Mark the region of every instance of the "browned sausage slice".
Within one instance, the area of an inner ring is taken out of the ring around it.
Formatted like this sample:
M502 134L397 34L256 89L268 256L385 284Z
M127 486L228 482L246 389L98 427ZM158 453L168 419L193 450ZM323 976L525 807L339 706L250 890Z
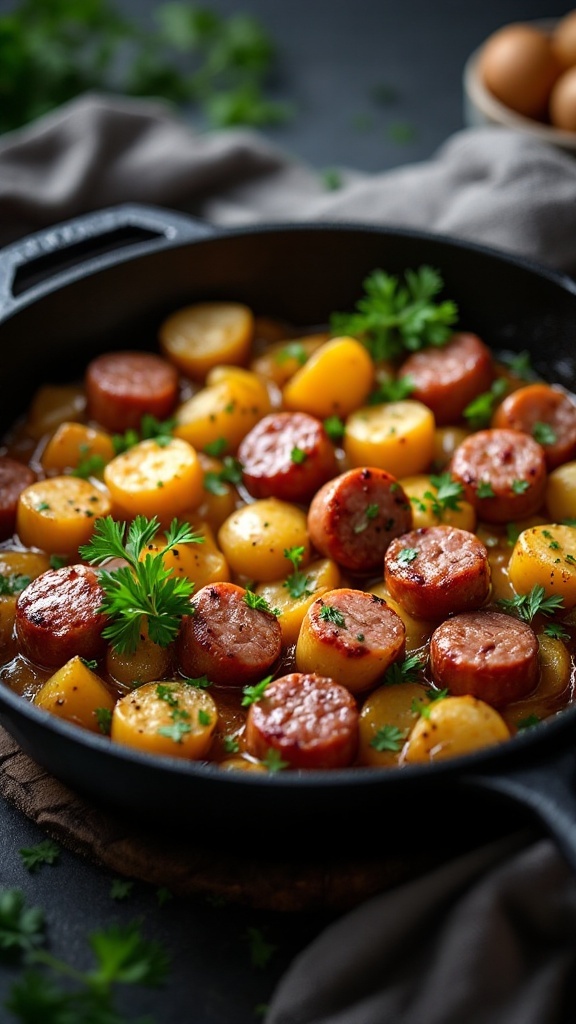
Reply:
M553 469L565 462L576 458L576 405L571 397L559 387L537 382L520 388L508 395L497 408L492 419L492 426L496 428L507 428L526 432L535 438L543 446L548 470Z
M405 651L406 628L401 618L381 597L364 591L348 588L338 588L328 592L312 603L308 609L301 626L296 647L296 664L299 670L312 672L321 664L323 673L344 685L354 694L374 687L393 662L403 658Z
M252 607L246 602L247 590L227 581L207 585L200 589L192 601L194 614L183 618L178 641L178 656L181 671L190 678L205 676L216 685L239 687L259 681L270 671L280 656L282 644L281 628L275 615L270 611Z
M437 425L455 424L459 422L466 407L472 400L490 389L494 376L494 366L491 352L476 334L469 333L455 333L448 343L440 348L428 347L407 357L399 371L399 377L410 379L415 389L410 396L424 403L433 411Z
M352 572L364 574L381 569L383 556L391 540L410 529L412 525L412 511L407 496L397 480L383 469L372 467L359 467L347 471L324 484L311 501L308 516L308 529L311 541L317 551Z
M499 706L527 695L534 689L539 676L538 643L536 635L530 625L510 615L490 610L485 610L457 615L443 622L432 634L430 646L430 663L434 682L441 689L447 688L452 695L469 694L494 706Z
M445 525L417 528L392 541L385 555L384 576L391 597L398 602L414 617L431 620L443 618L453 613L479 608L488 599L490 587L490 570L487 548L472 532Z
M19 495L25 488L35 482L37 478L36 473L27 465L7 456L1 456L0 461L0 541L8 539L14 534L16 527L16 518Z
M104 594L96 571L82 563L53 570L48 570L33 580L19 596L16 605L15 629L22 653L38 664L52 667L61 666L76 654L88 660L99 658L106 646L101 634L108 620L99 610L104 598Z
M238 449L238 457L242 467L244 484L254 498L276 497L289 502L307 503L321 486L337 472L337 463L335 451L320 420L306 413L281 411L267 415L245 436Z
M122 432L130 428L139 429L143 415L147 412L159 420L167 419L174 410L178 397L178 373L175 367L157 354L141 351L119 351L102 354L89 363L85 375L88 416L109 431Z
M300 769L328 769L350 766L357 752L359 714L356 702L348 690L330 678L312 673L295 672L277 679L267 686L261 699L251 705L247 716L246 739L248 751L260 759L265 759L271 750L276 751L288 766Z
M479 518L488 522L503 523L525 518L536 513L541 507L544 501L547 479L546 459L542 446L526 433L509 429L491 428L474 433L463 440L454 453L448 467L453 476L464 485L466 499L475 506Z

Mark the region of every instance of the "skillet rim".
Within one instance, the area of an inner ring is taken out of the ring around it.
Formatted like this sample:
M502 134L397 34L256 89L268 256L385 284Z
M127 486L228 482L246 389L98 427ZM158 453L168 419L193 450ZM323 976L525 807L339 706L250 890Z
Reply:
M532 257L446 233L388 224L371 224L357 220L335 221L273 221L233 226L215 225L179 211L150 204L122 203L89 212L32 233L0 249L0 266L5 257L16 256L20 265L25 265L25 247L69 226L84 225L106 214L118 220L118 226L151 213L168 226L172 218L200 232L197 236L160 238L151 243L136 242L58 273L17 296L8 308L0 311L0 326L26 308L68 285L119 265L179 248L219 242L231 238L282 233L299 234L364 234L428 242L453 251L465 251L486 260L527 272L545 280L576 298L576 279L567 272L551 267ZM3 706L67 742L107 754L113 761L127 761L157 770L162 774L217 780L222 785L249 787L308 788L357 785L398 786L417 780L472 775L497 763L521 760L526 750L538 749L544 753L548 744L576 727L576 703L500 744L445 760L390 769L366 766L338 769L268 773L226 772L212 763L148 754L120 744L111 745L111 740L50 714L0 683L0 722L13 737L13 732L4 720Z

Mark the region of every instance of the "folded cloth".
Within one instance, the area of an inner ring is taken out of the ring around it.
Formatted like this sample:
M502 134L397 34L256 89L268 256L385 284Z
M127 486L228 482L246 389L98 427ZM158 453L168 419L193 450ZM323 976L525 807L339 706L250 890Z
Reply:
M265 1017L265 1024L571 1024L576 1018L576 880L549 840L530 841L526 834L517 834L465 855L412 882L370 900L331 925L298 956L277 987Z
M0 138L0 243L87 211L123 202L146 202L188 211L221 225L240 225L270 220L280 222L297 220L356 221L440 232L524 255L557 269L576 274L576 161L571 155L526 136L500 127L467 128L448 139L431 160L372 175L343 168L341 188L328 192L321 174L271 144L260 134L251 130L196 131L162 102L87 94L26 127Z
M241 129L200 133L160 103L87 94L29 126L0 138L0 245L84 212L125 202L150 203L190 212L222 226L299 220L352 221L439 232L522 255L554 269L576 275L576 161L571 155L503 128L472 128L453 135L430 160L372 176L343 167L341 188L328 192L321 174L276 147L258 133ZM573 1024L576 1014L576 882L553 843L536 835L515 834L458 858L422 878L370 900L334 923L300 954L277 987L267 1011L266 1024Z

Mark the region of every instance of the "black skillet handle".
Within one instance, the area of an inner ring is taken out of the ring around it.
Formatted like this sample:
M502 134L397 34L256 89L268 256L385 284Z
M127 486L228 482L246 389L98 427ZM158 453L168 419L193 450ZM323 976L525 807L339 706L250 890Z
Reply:
M460 780L467 789L489 791L523 806L531 813L554 839L569 865L576 873L576 746L575 749L565 749L551 754L544 760L540 760L534 764L511 767L500 773L490 773L467 776Z
M86 214L32 234L0 250L0 319L10 314L29 301L58 288L79 277L90 274L128 258L208 237L216 233L214 228L202 221L170 209L134 204L122 204Z

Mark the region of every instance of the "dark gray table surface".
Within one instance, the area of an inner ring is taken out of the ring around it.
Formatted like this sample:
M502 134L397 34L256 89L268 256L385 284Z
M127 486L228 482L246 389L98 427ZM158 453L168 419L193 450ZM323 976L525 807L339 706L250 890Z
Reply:
M278 70L273 93L295 105L293 119L266 132L275 143L318 168L349 167L375 173L432 156L443 140L464 126L461 81L465 58L490 32L506 22L563 15L570 7L545 0L402 0L247 0L242 4L222 0L203 4L225 14L241 10L256 15L268 29L278 48ZM87 934L111 923L143 919L145 936L162 942L173 962L168 984L164 991L132 993L126 1004L127 1020L147 1012L157 1024L253 1024L261 1018L257 1008L269 999L273 987L295 954L329 921L329 915L287 915L174 900L159 908L154 889L137 883L130 897L120 902L111 898L112 875L63 850L58 864L30 875L23 866L19 851L45 838L40 829L0 799L0 888L18 887L31 905L43 907L52 951L81 966L90 962ZM248 933L259 928L275 951L266 967L253 965ZM2 1006L19 970L0 965L0 1021L8 1023L14 1019ZM151 0L123 0L118 6L134 17L148 19L155 5ZM387 103L374 100L374 91L385 87L391 95Z

